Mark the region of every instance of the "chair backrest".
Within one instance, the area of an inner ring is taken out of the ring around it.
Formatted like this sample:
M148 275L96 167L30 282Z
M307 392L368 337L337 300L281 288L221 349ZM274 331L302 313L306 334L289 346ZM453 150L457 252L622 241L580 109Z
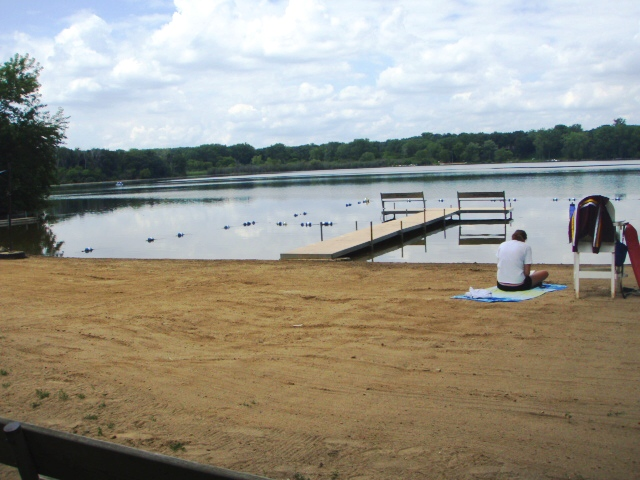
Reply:
M603 244L607 245L607 251L613 251L609 248L616 242L615 209L607 197L597 195L593 195L584 198L579 201L569 223L569 238L574 252L586 250L584 244L590 244L593 253L598 253Z

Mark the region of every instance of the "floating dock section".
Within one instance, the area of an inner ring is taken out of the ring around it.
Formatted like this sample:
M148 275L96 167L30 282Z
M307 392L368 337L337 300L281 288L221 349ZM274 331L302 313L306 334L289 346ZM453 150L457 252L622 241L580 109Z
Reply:
M454 222L452 216L458 216L458 220L461 213L488 213L504 215L512 211L512 207L502 208L498 207L494 208L487 207L475 209L471 208L441 208L425 209L417 213L412 214L405 217L374 225L346 234L306 246L301 247L280 255L280 260L304 259L309 260L316 259L322 259L326 260L337 259L367 248L373 248L378 244L396 238L402 238L404 234L417 233L421 228L425 231L439 225L445 226L449 222Z
M30 224L34 224L38 222L38 218L34 217L20 217L16 218L11 218L11 225L14 226ZM8 219L0 220L0 227L8 227L9 223Z

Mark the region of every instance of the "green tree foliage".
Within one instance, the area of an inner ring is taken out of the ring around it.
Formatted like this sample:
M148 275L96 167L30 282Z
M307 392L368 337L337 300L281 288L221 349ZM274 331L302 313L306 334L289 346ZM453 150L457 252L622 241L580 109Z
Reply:
M280 143L257 149L245 143L229 146L214 144L168 149L113 151L96 149L87 151L59 148L57 157L59 182L64 183L156 178L170 176L243 174L305 170L376 167L413 164L422 165L446 164L454 162L485 163L559 159L573 160L590 159L640 158L640 126L626 125L625 119L615 119L611 125L605 125L585 132L580 125L557 125L551 129L510 132L445 134L423 133L419 136L403 139L393 139L380 142L357 138L351 142L331 142L320 145L311 144L291 147Z
M38 79L41 68L33 58L17 54L0 67L0 171L6 171L0 178L0 192L9 194L13 211L35 212L42 208L50 190L50 186L56 182L55 172L56 168L57 148L64 139L67 120L60 109L54 116L46 111L39 92L40 85ZM5 215L9 207L9 195L1 194L0 199L0 211ZM11 176L11 192L8 191L9 183L9 172Z

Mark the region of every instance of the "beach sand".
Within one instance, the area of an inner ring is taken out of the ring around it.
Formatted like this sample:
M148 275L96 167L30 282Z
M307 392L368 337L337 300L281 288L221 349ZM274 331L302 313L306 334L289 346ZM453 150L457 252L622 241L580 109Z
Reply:
M570 266L534 266L550 270L549 281L570 287L526 302L487 304L449 298L473 288L486 288L494 284L496 266L481 264L434 265L343 262L116 260L33 258L0 262L0 413L2 417L276 479L532 479L640 479L640 297L611 299L606 280L583 280L584 299L575 300ZM2 466L0 479L18 479L17 471ZM50 392L47 398L38 398L36 390ZM624 284L634 287L633 274Z

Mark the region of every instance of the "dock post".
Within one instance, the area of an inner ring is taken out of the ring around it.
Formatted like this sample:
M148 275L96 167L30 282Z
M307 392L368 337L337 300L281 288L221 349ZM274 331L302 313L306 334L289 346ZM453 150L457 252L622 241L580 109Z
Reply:
M358 223L356 219L355 224L355 229L357 232L358 228Z
M404 245L403 226L403 223L404 222L400 221L400 231L401 241L401 245Z
M373 223L371 220L370 225L370 238L371 252L372 262L373 260L374 249L373 234Z
M427 233L426 216L426 209L427 208L423 209L423 227L425 238Z
M446 209L443 209L443 227L444 237L446 240Z
M321 243L323 240L323 222L320 222L320 227L321 239Z

